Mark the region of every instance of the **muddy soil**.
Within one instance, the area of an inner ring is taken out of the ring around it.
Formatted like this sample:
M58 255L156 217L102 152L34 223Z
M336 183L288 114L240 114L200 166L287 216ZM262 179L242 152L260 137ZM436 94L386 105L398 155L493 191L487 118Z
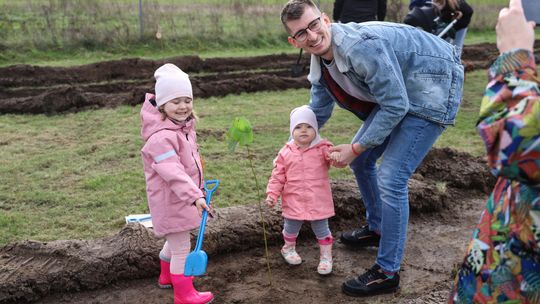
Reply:
M345 296L340 290L341 283L372 265L377 253L376 248L351 249L336 241L334 248L334 272L328 276L317 275L318 249L312 233L307 226L301 231L298 248L304 263L295 267L286 265L280 255L282 221L278 210L264 209L268 237L271 278L267 269L258 204L218 209L215 218L208 224L203 248L209 255L207 275L196 279L197 289L214 291L217 303L445 303L453 272L462 259L468 239L494 181L482 159L448 149L433 149L410 182L410 216L407 247L401 275L401 288L397 293L362 299ZM155 237L151 231L138 224L128 224L115 235L99 240L62 240L50 242L23 241L0 248L0 303L172 303L172 290L160 290L156 284L159 267L158 253L164 241ZM353 181L333 181L332 185L337 215L330 220L331 228L337 239L339 232L365 223L362 201Z
M246 92L281 90L292 88L308 88L309 84L306 77L309 65L309 55L304 55L301 61L305 68L301 77L292 77L291 68L299 56L292 53L266 56L239 58L222 58L202 59L196 56L175 57L162 60L145 60L137 58L102 62L67 68L18 65L0 68L0 113L45 113L49 114L103 107L114 107L120 105L138 105L143 101L144 93L153 91L153 73L157 67L167 62L174 63L190 74L195 97L201 98ZM462 59L467 71L487 68L497 56L498 52L495 44L484 43L465 46ZM535 42L535 53L540 55L540 41Z

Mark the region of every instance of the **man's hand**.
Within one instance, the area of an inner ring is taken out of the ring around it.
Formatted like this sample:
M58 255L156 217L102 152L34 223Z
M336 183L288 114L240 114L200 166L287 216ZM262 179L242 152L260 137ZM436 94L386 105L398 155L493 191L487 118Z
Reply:
M350 164L355 158L365 150L360 144L356 143L354 145L348 144L343 144L332 147L329 149L330 157L338 166L335 167L344 166Z
M206 204L206 200L204 198L200 198L195 201L195 204L197 208L199 216L202 217L202 214L203 210L208 210L206 211L210 213L211 211L210 207Z
M522 7L521 0L510 0L508 8L504 8L500 11L496 27L497 39L497 46L501 54L516 48L533 51L533 47L535 35L534 32L535 23L526 21Z

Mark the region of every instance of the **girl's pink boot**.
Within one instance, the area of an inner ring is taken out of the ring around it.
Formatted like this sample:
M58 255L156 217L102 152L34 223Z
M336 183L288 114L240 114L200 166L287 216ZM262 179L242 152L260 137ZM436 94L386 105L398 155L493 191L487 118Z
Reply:
M211 292L202 292L200 293L196 291L193 285L193 277L188 277L181 275L172 274L170 275L172 283L174 295L174 304L204 304L209 303L215 298Z
M323 239L319 239L318 241L320 248L320 262L317 269L318 273L322 275L326 275L331 273L333 265L332 252L333 238L331 235Z
M160 275L158 281L158 283L159 287L165 289L172 288L172 284L170 275L170 263L160 259L160 269L161 267Z

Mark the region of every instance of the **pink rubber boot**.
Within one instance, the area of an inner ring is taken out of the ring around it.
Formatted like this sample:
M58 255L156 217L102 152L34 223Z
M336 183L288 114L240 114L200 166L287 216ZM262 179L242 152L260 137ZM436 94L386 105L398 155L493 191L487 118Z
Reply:
M302 263L302 259L301 258L298 254L295 249L296 243L296 236L293 236L287 235L283 232L284 241L285 243L281 250L281 254L287 263L291 265L298 265Z
M193 285L193 277L187 277L183 275L171 274L171 279L173 288L174 296L174 304L204 304L209 303L215 298L211 292L202 292L200 293L196 291Z
M324 275L329 275L332 271L333 265L332 252L333 238L331 235L323 239L319 239L318 241L320 248L320 261L317 270L319 274Z
M161 288L165 289L172 288L172 284L170 275L170 263L160 259L160 266L161 270L158 281L158 286Z

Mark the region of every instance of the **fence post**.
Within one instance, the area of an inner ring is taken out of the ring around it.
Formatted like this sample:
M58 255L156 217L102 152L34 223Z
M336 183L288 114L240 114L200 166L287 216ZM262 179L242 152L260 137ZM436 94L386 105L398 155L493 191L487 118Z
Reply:
M140 33L140 40L143 40L144 27L143 14L142 4L142 0L139 0L139 15Z

